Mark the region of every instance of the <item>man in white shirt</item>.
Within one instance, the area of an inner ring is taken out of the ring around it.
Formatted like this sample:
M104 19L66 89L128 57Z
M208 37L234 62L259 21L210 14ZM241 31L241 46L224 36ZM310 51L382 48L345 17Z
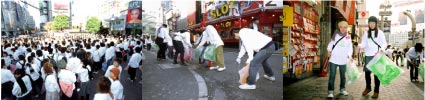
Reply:
M19 69L15 71L16 81L14 83L12 91L12 94L17 97L18 100L30 100L32 98L30 92L32 91L32 87L31 82L29 75L26 75L25 71L23 69Z
M213 67L210 67L210 71L211 70L217 69L217 71L222 71L226 69L225 64L224 66L224 62L223 49L224 43L221 38L217 31L212 25L208 25L205 29L203 35L207 36L205 37L206 41L200 41L202 42L197 45L200 46L204 45L204 44L209 42L210 44L215 46L216 52L216 61L213 61Z
M122 63L121 59L117 58L115 58L113 64L114 65L109 66L107 70L106 70L104 75L105 77L109 77L111 73L110 70L114 68L118 68L120 73L122 70L121 63ZM117 77L120 78L120 74L118 74Z
M100 44L99 52L101 56L101 62L106 62L105 57L106 50L107 48L106 49L105 44L106 43L102 42Z
M105 58L105 60L107 64L107 66L112 65L113 61L112 63L114 56L115 58L115 49L114 44L112 41L109 45L109 47L110 48L106 49Z
M126 68L127 69L130 76L130 80L133 82L134 82L136 74L136 72L140 65L139 66L140 62L141 60L142 62L142 57L141 53L142 48L138 47L136 47L136 51L131 57Z
M275 80L272 69L271 70L270 66L267 61L274 51L275 47L273 42L271 38L257 31L251 29L245 28L244 28L239 31L239 34L235 34L235 39L240 39L242 42L241 46L236 62L240 63L243 56L247 51L248 55L248 58L245 65L249 65L249 75L247 79L247 84L243 84L238 87L241 89L256 89L256 74L257 74L261 64L262 64L266 75L263 76L268 79L273 81ZM254 58L253 54L256 50L258 52L256 56Z
M417 82L418 80L418 70L419 64L423 62L425 57L424 58L425 54L423 51L423 47L424 48L422 44L423 43L416 43L416 45L415 46L410 48L408 52L406 52L406 57L408 64L408 68L407 66L408 70L410 66L410 79L412 82L416 80Z
M165 53L167 48L167 42L171 42L172 41L167 41L169 37L168 31L167 29L167 25L165 24L163 24L162 27L158 28L156 33L156 37L157 37L155 41L155 42L159 47L159 49L157 55L157 60L166 59Z
M82 66L83 65L80 59L78 58L76 53L74 53L76 52L72 53L72 57L68 60L67 65L68 66L70 71L74 73L77 73L78 72L78 68L79 70Z
M12 96L12 94L13 84L16 80L14 76L10 70L9 70L5 67L5 63L0 63L2 64L1 75L1 86L2 90L1 95L2 95L2 99L4 99L3 97L7 98L11 98ZM2 62L4 62L3 59Z
M251 29L258 31L259 31L259 26L258 28L259 21L257 17L255 17L252 19L253 23L251 25Z
M102 64L101 60L100 47L99 45L96 45L96 49L98 49L94 51L92 55L94 63L92 68L93 68L94 73L97 73L100 68L101 68Z

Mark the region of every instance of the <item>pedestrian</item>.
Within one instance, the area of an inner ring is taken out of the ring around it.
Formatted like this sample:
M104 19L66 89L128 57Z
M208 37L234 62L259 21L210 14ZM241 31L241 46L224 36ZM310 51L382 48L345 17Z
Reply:
M157 39L156 37L155 42L159 47L159 49L157 55L157 60L165 59L165 53L167 45L167 41L166 39L168 34L168 38L169 37L168 33L167 26L168 25L164 24L162 26L158 28L156 32L156 35Z
M62 92L61 96L61 100L76 100L78 99L78 95L76 89L76 87L74 83L76 82L76 77L75 73L71 72L69 69L69 67L62 67L58 74L59 84Z
M122 70L121 63L122 65L122 60L119 58L115 58L117 59L114 59L113 65L109 66L107 70L106 70L104 75L105 77L109 77L111 73L111 71L110 70L114 68L118 68L120 73ZM119 79L120 75L120 74L118 74L117 76Z
M368 94L371 90L371 79L370 74L371 76L371 71L367 68L366 67L370 60L372 60L374 56L378 53L383 53L387 44L386 39L385 41L385 36L381 30L377 30L379 29L376 27L378 21L376 17L375 16L371 16L370 18L369 16L368 22L369 30L364 32L362 39L361 47L365 53L365 62L364 66L363 71L365 71L366 88L363 92L362 94L363 96ZM376 75L374 75L374 82L375 84L374 93L372 97L373 98L378 98L379 94L379 91L380 81Z
M56 76L56 74L54 72L53 65L50 63L44 63L44 71L46 75L45 78L44 87L45 85L46 95L46 100L58 100L60 99L59 95L60 91L60 88L57 82L58 82Z
M424 57L425 55L423 51L424 47L423 47L422 43L416 43L414 47L411 47L408 51L407 53L406 51L406 59L408 63L408 70L410 66L410 79L412 82L416 80L417 82L418 80L418 68L421 63L422 62L423 62L425 57Z
M16 95L16 100L30 100L32 99L32 95L30 93L32 90L31 80L29 75L27 75L24 69L17 69L15 73L16 81L15 81L13 86L12 93L15 97Z
M209 38L205 41L201 41L198 46L200 45L204 45L207 41L213 45L215 45L216 55L216 61L213 61L213 67L210 67L210 70L217 69L218 71L222 71L226 69L225 65L224 64L223 48L224 44L220 36L217 31L212 25L208 25L205 29L205 30L203 34L206 34L206 37Z
M115 51L114 42L109 42L111 43L107 46L109 46L107 50L106 51L105 55L105 59L107 66L112 65L113 61L113 59L115 56Z
M87 53L85 58L89 58L90 59L85 59L83 60L84 64L81 68L77 69L77 73L79 77L80 82L79 87L80 87L79 96L81 100L89 100L90 89L90 85L89 83L92 78L89 76L91 76L90 74L91 70L90 63L91 63L90 58L91 58L90 53Z
M148 36L145 43L146 46L148 51L150 51L152 46L152 41L150 37L151 36Z
M258 31L259 31L259 26L258 28L259 21L257 17L254 17L252 20L252 24L250 25L250 29L252 29Z
M32 85L33 89L33 95L34 93L36 98L37 97L41 94L42 84L43 82L40 76L41 76L39 72L40 72L40 68L39 68L38 64L35 63L34 56L30 56L29 55L27 64L25 64L25 69L26 75L27 73L30 77L32 81L31 87Z
M93 56L93 69L94 73L96 73L97 74L102 65L101 59L100 46L98 45L96 45L96 50L94 52L92 58Z
M1 91L2 91L1 94L1 99L3 100L9 98L13 98L12 92L13 86L16 81L15 77L9 69L8 70L5 63L1 63ZM2 62L6 62L3 60L2 58Z
M92 100L113 100L114 98L112 93L110 89L111 83L111 81L107 78L103 76L101 76L98 81L97 86L97 91L95 95L94 94L94 99Z
M123 91L124 89L122 85L119 80L119 76L121 72L121 70L117 68L111 68L113 69L109 70L111 74L108 76L111 81L111 86L110 88L114 98L114 100L122 100L123 98Z
M142 60L142 55L141 51L142 53L141 49L143 48L137 47L136 48L135 53L132 55L125 70L128 70L128 74L130 75L130 81L133 82L134 82L136 74L137 68L139 68L140 64L140 63Z
M203 50L202 48L199 58L198 56L199 64L201 64L205 63L205 58L204 60L203 55L206 49L206 46L210 43L206 42L207 35L204 35L204 33L206 34L205 32L201 32L203 33L200 33L200 35L196 42L195 41L194 47L198 47L195 49L200 49L198 48L203 47ZM199 46L199 45L201 42L205 42L204 45Z
M351 38L349 34L347 32L348 23L345 21L341 21L338 23L339 31L334 32L333 34L331 42L327 45L328 56L330 56L329 61L329 68L330 76L328 82L328 98L333 98L335 75L336 77L336 70L339 65L340 79L341 80L340 87L340 94L341 94L347 97L348 93L345 89L345 84L346 80L345 75L347 64L347 62L348 58L352 62L353 60L351 56L353 51Z
M174 57L175 56L177 55L174 55L174 45L173 45L175 41L174 41L173 37L172 39L170 35L166 35L166 38L165 38L167 42L167 51L168 49L167 55L169 59L173 59ZM177 33L179 32L175 32L173 33Z
M180 53L180 57L181 65L187 66L187 64L185 62L184 57L185 53L184 55L185 50L183 49L185 49L183 43L184 42L186 37L182 34L186 32L185 30L182 30L179 32L174 33L175 37L174 38L174 48L176 51L174 55L174 63L172 64L177 64L177 58Z
M243 84L238 87L241 89L256 89L256 77L260 66L263 66L264 70L266 74L264 77L269 80L274 81L275 79L274 75L269 63L267 61L275 50L274 51L275 48L274 43L271 38L255 30L246 28L244 28L239 31L239 34L235 34L235 39L240 39L242 43L241 46L238 56L236 60L237 63L241 63L241 59L245 53L248 53L248 58L246 62L246 66L249 66L249 74L247 78L247 84ZM254 56L254 52L258 52L258 54Z

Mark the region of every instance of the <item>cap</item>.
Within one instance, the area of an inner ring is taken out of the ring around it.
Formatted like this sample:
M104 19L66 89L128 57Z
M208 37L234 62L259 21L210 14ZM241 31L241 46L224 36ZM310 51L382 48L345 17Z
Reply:
M377 23L378 21L378 20L375 16L371 16L370 18L369 16L368 22L373 22Z
M120 72L118 68L113 68L109 71L111 72L116 76L117 76L121 73Z

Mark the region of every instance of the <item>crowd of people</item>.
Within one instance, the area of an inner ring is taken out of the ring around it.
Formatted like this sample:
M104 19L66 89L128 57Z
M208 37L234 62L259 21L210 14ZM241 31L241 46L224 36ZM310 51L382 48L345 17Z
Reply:
M51 37L47 38L19 38L5 39L2 41L1 56L2 68L1 73L2 81L2 99L7 99L28 100L34 98L44 99L39 97L44 94L45 100L89 100L90 95L94 95L90 91L98 90L94 96L95 100L120 100L124 98L123 95L124 88L120 81L123 67L121 67L123 61L129 61L128 65L123 69L127 70L130 76L128 79L134 82L137 68L141 67L143 55L142 50L144 40L151 40L139 37L106 35L97 37L85 38L67 38L69 39ZM99 76L99 80L96 88L88 85L95 80L95 76ZM146 43L150 45L147 41Z

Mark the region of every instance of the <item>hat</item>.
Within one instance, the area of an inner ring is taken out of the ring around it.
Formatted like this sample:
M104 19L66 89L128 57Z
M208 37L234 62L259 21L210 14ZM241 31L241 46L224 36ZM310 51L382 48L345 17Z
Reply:
M422 44L423 43L416 43L415 45L415 49L420 50L422 50L424 48Z
M378 20L375 16L371 16L370 18L369 16L368 22L373 22L377 23L378 21Z
M118 68L113 68L109 71L112 72L115 76L119 77L117 76L121 73L120 72Z

